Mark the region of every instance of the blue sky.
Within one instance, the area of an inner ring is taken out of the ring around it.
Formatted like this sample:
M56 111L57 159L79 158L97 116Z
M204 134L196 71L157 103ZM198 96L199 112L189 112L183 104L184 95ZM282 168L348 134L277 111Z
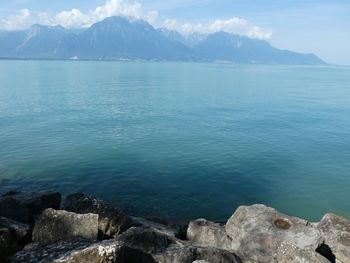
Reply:
M139 0L135 1L120 0L0 0L0 29L21 29L29 26L33 23L54 24L60 23L68 27L75 27L86 26L109 15L120 15L134 16L148 21L157 27L166 26L171 29L176 29L185 34L198 31L208 33L218 30L222 30L267 40L276 47L300 52L315 53L328 62L337 64L350 65L350 0L182 0Z

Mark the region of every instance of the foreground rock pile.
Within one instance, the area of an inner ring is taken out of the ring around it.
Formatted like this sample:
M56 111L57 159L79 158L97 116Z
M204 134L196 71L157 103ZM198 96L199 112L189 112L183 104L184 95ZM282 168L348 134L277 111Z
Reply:
M131 217L119 209L97 198L81 193L69 195L61 205L61 194L53 192L27 193L10 192L0 197L0 262L23 263L27 262L60 263L206 263L287 263L298 262L302 263L331 262L350 263L350 222L343 218L333 214L327 214L319 223L311 223L302 219L288 216L263 205L243 206L238 208L225 225L200 219L186 223L169 222L158 218L148 219Z

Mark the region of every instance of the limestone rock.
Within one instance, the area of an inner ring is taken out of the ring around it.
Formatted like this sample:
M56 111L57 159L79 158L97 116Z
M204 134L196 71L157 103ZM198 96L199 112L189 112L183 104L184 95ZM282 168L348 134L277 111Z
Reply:
M199 220L191 221L187 230L187 239L193 242L198 245L203 246L209 246L228 250L232 250L232 240L230 236L226 232L225 227L217 223L210 222L204 219L197 219Z
M322 237L324 244L328 245L332 252L335 256L337 260L339 260L344 263L350 263L350 221L346 220L347 219L341 217L334 214L326 214L322 219L317 225L317 227L322 233Z
M0 262L9 262L11 256L21 249L21 248L17 243L14 237L10 232L9 230L4 228L0 228Z
M191 263L198 260L200 261L204 261L212 263L241 263L242 261L235 254L228 251L215 248L211 247L199 247L195 246L190 243L171 244L164 252L155 255L156 262L161 263Z
M51 209L46 209L38 219L35 224L33 232L33 241L47 243L60 241L65 240L69 240L78 238L82 238L90 240L96 240L98 233L98 214L78 214L70 212Z
M44 192L28 193L16 192L12 191L3 195L0 199L0 215L5 217L10 218L23 223L33 223L35 217L41 214L42 211L48 208L58 209L60 205L61 197L60 193L54 192Z
M318 242L321 237L321 232L317 229L315 225L305 220L285 215L272 208L267 207L263 205L254 205L249 207L245 206L240 206L226 224L226 231L232 239L232 249L239 252L240 258L261 262L271 262L274 254L280 244L284 242L292 243L302 249L310 249L314 251L317 247Z
M186 237L186 233L188 225L188 223L182 222L173 222L166 220L158 218L152 217L153 218L148 218L132 217L133 225L133 226L138 227L143 227L150 228L167 235L172 237L176 237L180 239L185 239Z
M17 243L21 245L25 245L26 243L30 242L31 234L30 227L29 225L18 222L4 217L0 217L0 228L3 229L7 229L12 235L16 242Z
M99 234L101 240L107 237L116 237L123 232L129 228L132 224L130 217L120 210L116 208L102 200L86 194L82 193L77 193L68 196L65 201L64 208L68 211L84 214L87 213L94 213L99 215Z
M156 263L152 256L139 250L128 247L116 240L109 240L93 243L83 240L75 240L73 241L62 241L57 243L46 245L35 243L27 246L24 251L17 253L12 262L15 263L86 263L84 262L93 263Z
M324 257L314 251L310 249L301 249L296 246L292 244L288 243L285 242L280 245L275 255L275 262L278 263L329 263L329 261Z
M124 233L119 236L117 240L122 242L128 246L137 249L139 249L147 253L155 254L164 251L171 244L175 241L165 234L159 232L152 229L140 227L132 227Z
M8 218L24 223L28 223L31 221L32 215L29 209L24 205L15 199L9 196L2 196L4 197L0 197L0 216Z

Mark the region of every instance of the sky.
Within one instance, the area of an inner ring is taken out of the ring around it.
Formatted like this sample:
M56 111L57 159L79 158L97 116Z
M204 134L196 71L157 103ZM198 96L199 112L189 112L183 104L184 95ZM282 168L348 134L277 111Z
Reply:
M185 35L197 32L209 34L219 30L265 40L269 42L276 47L304 53L314 53L329 63L344 65L350 65L350 0L181 0L61 0L0 0L0 30L16 30L28 28L33 24L61 25L70 28L86 27L109 16L120 15L147 21L156 27L164 27L177 30Z

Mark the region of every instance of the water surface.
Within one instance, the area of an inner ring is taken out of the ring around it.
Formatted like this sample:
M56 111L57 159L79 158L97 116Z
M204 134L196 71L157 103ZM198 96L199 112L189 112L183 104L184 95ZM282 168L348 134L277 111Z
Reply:
M26 190L52 189L66 193L84 191L128 207L137 214L162 216L180 219L202 217L214 220L226 219L239 205L261 203L275 207L284 212L318 221L323 214L330 211L350 217L350 68L340 67L275 66L177 63L52 61L13 61L1 60L0 65L0 193L11 189Z

